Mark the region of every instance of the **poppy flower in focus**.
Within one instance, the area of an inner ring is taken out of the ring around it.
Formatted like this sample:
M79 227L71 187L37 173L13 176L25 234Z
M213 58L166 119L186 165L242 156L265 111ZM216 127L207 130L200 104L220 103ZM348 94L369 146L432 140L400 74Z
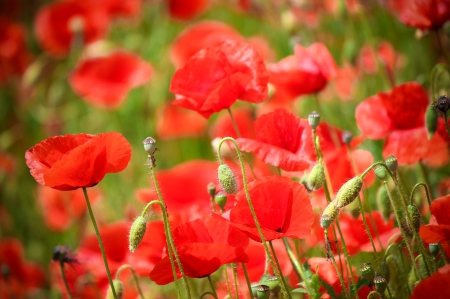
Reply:
M34 290L44 287L45 281L44 271L36 264L26 261L24 257L24 251L22 243L19 240L10 238L7 238L0 240L0 264L1 268L0 283L0 297L5 299L24 298L32 295Z
M240 133L242 137L249 138L254 138L255 134L253 126L254 119L251 110L246 108L240 109L235 109L232 114ZM234 138L238 138L237 134L235 130L229 114L224 114L219 116L213 125L210 130L210 135L211 139L218 138L223 138L229 136Z
M207 9L210 4L210 0L193 0L189 1L179 0L167 0L168 10L169 8L169 13L171 17L178 20L185 21L192 19L201 14Z
M198 137L202 135L206 129L207 123L205 119L196 113L173 105L165 105L159 108L156 115L156 131L158 136L163 140L186 137Z
M248 184L249 193L264 236L269 241L285 237L289 237L301 239L306 238L310 235L312 225L314 220L314 216L308 194L304 186L286 177L276 176L267 176L255 180ZM256 226L246 199L244 189L236 195L237 204L230 212L230 221L238 228L244 232L251 238L256 241L261 242Z
M67 230L74 220L80 219L84 215L87 208L84 196L82 192L72 191L61 191L43 186L38 185L38 199L42 208L43 218L46 224L51 230L60 232ZM102 196L97 188L92 188L88 191L90 203L94 203Z
M450 298L450 290L448 286L450 283L450 265L445 265L437 270L433 275L420 281L418 285L413 289L413 292L409 299L420 299L424 298L445 299Z
M29 168L31 174L39 184L55 189L65 191L94 186L102 180L106 173L114 173L122 171L127 166L131 156L131 147L127 140L120 133L112 132L97 135L81 134L55 136L42 141L26 151L25 156L26 163Z
M423 240L428 243L438 243L450 240L450 220L448 216L450 212L450 194L436 199L433 201L430 207L430 211L432 215L428 225L421 226L420 230L420 234Z
M69 82L75 92L87 102L95 106L107 109L117 109L123 102L131 89L144 84L150 79L152 72L151 66L137 56L133 54L121 51L117 51L105 57L101 57L91 58L81 61L69 78Z
M206 118L212 114L228 108L238 99L249 102L256 103L263 102L267 97L268 91L267 87L268 79L268 74L263 61L256 51L249 45L245 43L231 40L229 40L219 45L204 49L200 51L189 59L184 66L177 70L173 77L171 82L170 91L176 95L176 99L172 104L196 111Z
M299 96L318 92L322 90L330 80L336 76L338 70L338 66L324 44L316 43L306 48L299 45L295 46L294 51L294 55L285 58L274 64L269 64L268 67L270 77L269 82L274 85L277 90L281 89L288 94L294 99Z
M212 215L183 224L175 228L173 233L175 242L186 276L194 278L200 278L205 277L213 273L219 269L221 265L236 262L248 262L248 257L244 251L248 243L248 237L233 226L229 221L217 214L210 214ZM155 268L150 273L150 278L159 285L164 285L173 281L174 279L171 269L170 258L167 256L156 264ZM182 275L177 267L177 275L179 279Z
M401 22L409 26L418 28L424 30L431 30L439 28L447 21L450 20L450 0L390 0L390 5L392 10L397 15Z
M256 133L256 139L242 138L236 139L241 150L247 152L251 152L266 163L280 168L286 171L298 171L308 169L313 163L316 157L315 149L312 140L312 130L307 120L300 119L293 114L284 109L276 109L272 112L261 116L254 122L254 126Z
M363 135L372 139L381 139L386 138L383 151L383 156L393 155L396 156L400 165L413 164L421 160L433 166L441 166L447 162L449 155L446 145L445 139L439 134L435 134L431 140L428 140L427 133L424 122L426 109L428 105L428 99L427 94L422 86L415 82L411 82L397 86L389 92L381 92L374 96L368 98L358 105L355 114L357 124Z
M98 40L105 36L109 22L109 17L107 12L101 3L73 0L67 0L54 2L44 6L38 11L35 23L35 27L37 38L44 50L57 57L64 56L70 51L73 42L76 35L80 34L84 44L89 44Z

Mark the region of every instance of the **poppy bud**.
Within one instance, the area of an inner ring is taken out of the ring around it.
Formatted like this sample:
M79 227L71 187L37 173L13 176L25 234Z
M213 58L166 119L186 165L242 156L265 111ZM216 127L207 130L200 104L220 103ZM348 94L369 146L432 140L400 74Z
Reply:
M377 196L376 197L378 209L382 217L386 224L390 219L391 213L391 205L389 197L386 189L384 186L380 186L377 192Z
M325 229L329 228L329 227L339 213L339 209L336 207L336 203L337 202L334 201L330 202L323 212L321 217L320 222L321 227Z
M119 280L113 280L113 284L115 292L117 296L117 299L122 299L123 295L123 285L121 281ZM112 291L111 286L109 286L107 292L106 299L114 299L114 296Z
M385 159L385 163L389 170L394 173L397 171L398 167L398 162L396 157L392 155L390 155Z
M216 188L215 184L211 182L211 184L210 182L207 186L207 190L210 196L213 197L214 197L216 192Z
M368 294L367 299L380 299L382 298L380 294L379 293L375 291L372 291Z
M349 204L355 200L362 188L363 181L362 181L361 177L357 176L350 180L345 183L339 190L334 201L336 201L336 206L337 208L341 208Z
M220 191L215 195L214 199L217 205L223 210L225 208L227 201L227 196L224 192Z
M252 290L253 296L254 298L263 299L268 299L270 296L270 288L266 285L254 285L256 286L252 286Z
M435 257L439 254L440 246L439 248L439 243L430 243L429 246L429 250L431 254Z
M313 111L310 115L309 113L308 119L309 125L314 129L316 129L318 126L320 122L320 114L315 111Z
M264 275L261 279L259 283L267 286L270 288L271 292L276 294L281 290L278 279L276 276Z
M385 278L386 281L389 282L390 276L390 271L388 266L386 262L384 261L382 261L379 266L376 272L376 276L380 276L384 278Z
M373 170L378 179L383 180L381 181L386 181L387 179L387 172L385 168L383 166L379 165L380 166L376 166Z
M381 276L378 276L374 278L373 283L375 286L376 290L380 293L384 293L384 290L385 292L387 286L387 282L385 278Z
M353 134L349 131L344 131L342 134L341 138L344 143L348 145L350 145L351 142L353 138Z
M228 194L236 194L238 191L238 186L236 178L233 172L229 166L225 164L221 164L218 168L218 176L219 182L223 191L224 191Z
M409 228L412 230L413 229L417 232L419 231L421 223L421 216L420 212L417 207L413 204L412 205L408 205L407 209L411 219L413 228Z
M354 219L357 219L360 215L361 211L360 210L359 203L357 201L353 201L353 202L349 204L346 208L346 209L351 215Z
M437 101L433 104L433 108L437 111L439 111L443 113L445 115L450 108L450 99L445 95L441 95Z
M141 242L145 234L147 221L146 220L143 216L138 216L134 221L131 227L129 235L129 251L134 253Z
M323 165L319 163L314 166L309 175L307 181L308 190L312 190L313 191L317 190L322 187L323 184L325 180L325 176L324 169Z
M375 276L375 272L371 264L372 263L363 263L360 268L360 272L362 277L367 280L371 282L374 278Z
M151 137L148 137L143 141L144 149L149 155L153 155L156 149L156 140Z
M438 123L438 115L434 108L434 106L432 103L429 107L428 105L425 116L425 121L426 127L428 134L428 139L431 139L436 131Z

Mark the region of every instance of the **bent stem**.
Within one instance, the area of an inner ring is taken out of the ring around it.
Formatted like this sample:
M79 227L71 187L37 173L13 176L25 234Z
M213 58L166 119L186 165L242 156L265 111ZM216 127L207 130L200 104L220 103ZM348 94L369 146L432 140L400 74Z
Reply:
M218 148L218 156L219 164L223 164L222 158L220 152L222 144L226 141L231 141L235 146L236 151L238 155L243 181L243 186L247 201L258 232L260 238L265 250L268 259L274 271L276 277L277 277L278 281L282 281L281 273L279 271L271 257L269 248L267 245L266 240L261 229L257 216L250 197L247 180L246 173L243 161L242 154L237 143L235 139L230 137L224 137L220 142ZM280 284L284 299L285 297L291 298L291 296L283 284Z
M416 189L421 186L425 189L427 201L429 205L430 208L431 204L431 198L429 184L421 183L417 183L413 188L411 192L410 199L410 204L413 204L413 196Z
M218 299L217 294L215 290L215 288L211 278L209 274L207 277L208 277L208 280L210 284L211 288L213 294L212 294L214 298Z
M70 291L69 287L64 270L64 262L60 260L59 263L61 274L65 287L66 288L69 299L73 299L73 298ZM12 296L11 298L13 298Z
M125 264L126 265L122 265L118 270L116 274L116 280L119 280L120 275L122 271L126 269L130 269L131 271L136 285L141 298L144 299L144 296L141 288L136 274L134 270L131 265Z
M96 235L102 255L103 260L108 278L110 284L114 299L117 299L117 295L114 286L111 275L104 247L100 234L94 215L92 210L87 192L86 187L82 187L83 191L86 202L91 220L93 224Z

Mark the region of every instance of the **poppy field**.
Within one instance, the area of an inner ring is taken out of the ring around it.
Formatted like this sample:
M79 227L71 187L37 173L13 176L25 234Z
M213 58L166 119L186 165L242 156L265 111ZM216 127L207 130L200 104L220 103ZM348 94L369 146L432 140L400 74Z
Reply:
M367 298L398 299L450 298L450 109L450 0L94 0L7 0L0 3L0 299L233 299Z

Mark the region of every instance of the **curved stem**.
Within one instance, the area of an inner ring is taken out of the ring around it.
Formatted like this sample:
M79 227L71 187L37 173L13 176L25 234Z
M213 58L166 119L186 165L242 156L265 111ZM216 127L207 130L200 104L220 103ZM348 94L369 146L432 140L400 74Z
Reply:
M431 199L429 187L428 186L430 185L423 183L417 183L413 188L411 192L410 199L410 203L412 206L413 202L413 196L416 189L421 186L424 187L426 194L427 201L430 207L431 205Z
M134 270L131 265L125 264L120 267L116 273L116 280L119 280L120 275L123 270L126 269L130 269L132 273L135 283L138 289L138 291L142 299L144 299L144 296L138 280L138 278Z
M202 293L202 294L199 299L202 299L204 296L209 295L214 296L212 297L216 298L218 297L215 297L213 293L211 292L206 292Z
M215 288L210 276L211 275L206 276L208 277L208 280L210 284L211 288L214 298L218 299L217 294L215 290Z
M64 284L67 291L67 292L69 299L73 299L72 295L70 291L69 287L64 270L64 263L63 261L59 261L60 269ZM11 298L13 298L12 296Z
M246 263L241 263L246 281L250 296L252 295L252 291L251 284L248 274L245 264Z
M339 270L335 260L334 255L332 252L330 255L330 258L337 274L339 279L342 286L342 289L346 298L350 298L349 294L347 292L346 285L343 278L341 273ZM328 242L328 229L324 229L325 238L325 242Z
M117 299L117 295L115 290L110 271L103 243L100 234L94 215L92 210L86 188L82 188L88 209L89 214L94 227L94 228L97 238L102 255L103 260L108 279L110 284L114 299Z
M266 240L261 229L257 216L250 197L247 180L246 173L242 157L242 154L236 141L236 140L230 137L224 137L220 142L218 148L218 159L220 164L223 164L222 158L220 152L221 147L223 143L228 140L234 143L240 164L242 174L243 182L243 186L247 201L258 232L260 238L265 250L270 263L278 280L281 281L282 277L274 263L271 257L269 249L267 245ZM280 284L283 295L284 297L292 298L288 292L285 288L283 284Z
M423 163L422 159L421 161L419 161L418 165L424 181L425 181L426 186L424 186L426 190L427 194L427 199L430 206L431 204L431 198L432 198L436 195L434 194L433 193L433 189L432 191L430 187L431 185L429 179L429 177L424 164Z

